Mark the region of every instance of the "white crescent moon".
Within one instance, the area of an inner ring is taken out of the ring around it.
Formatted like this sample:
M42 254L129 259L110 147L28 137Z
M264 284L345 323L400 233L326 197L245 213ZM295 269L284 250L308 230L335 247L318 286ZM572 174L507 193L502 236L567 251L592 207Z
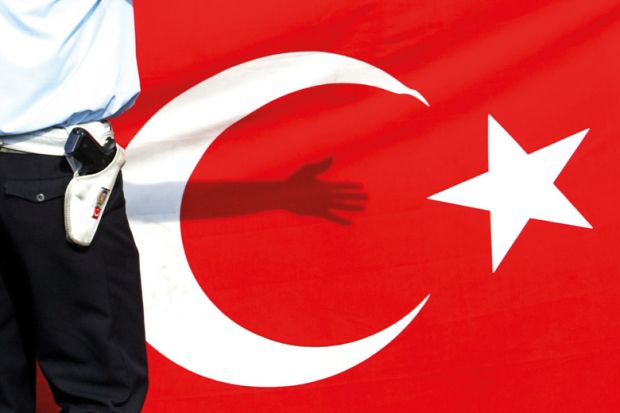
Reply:
M428 105L424 97L381 70L364 62L344 56L325 52L298 52L273 55L250 61L228 69L191 88L168 103L150 119L128 145L126 166L124 172L128 218L140 252L147 339L152 346L173 362L199 375L230 384L258 387L271 387L297 385L319 380L338 374L362 362L382 349L404 330L426 303L428 296L405 317L382 331L350 343L319 347L294 346L274 341L251 332L237 324L220 311L205 294L195 278L185 256L180 224L180 214L183 192L194 169L208 147L225 129L262 106L282 96L310 87L329 84L358 84L376 87L398 94L408 94Z

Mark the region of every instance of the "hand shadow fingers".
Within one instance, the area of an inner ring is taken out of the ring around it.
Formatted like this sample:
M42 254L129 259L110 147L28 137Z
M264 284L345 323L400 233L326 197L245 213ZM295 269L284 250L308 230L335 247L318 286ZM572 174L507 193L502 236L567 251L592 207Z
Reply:
M338 201L347 200L358 200L362 201L367 200L369 199L368 195L364 193L359 193L337 192L333 192L335 193L331 193L330 198L334 200L340 200Z
M356 204L346 203L336 202L329 205L330 209L334 209L346 211L361 211L365 210L365 206L362 204Z

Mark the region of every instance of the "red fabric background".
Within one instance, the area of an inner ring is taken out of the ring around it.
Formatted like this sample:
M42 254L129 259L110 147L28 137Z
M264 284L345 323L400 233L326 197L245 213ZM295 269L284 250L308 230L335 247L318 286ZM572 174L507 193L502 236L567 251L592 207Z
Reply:
M620 196L618 190L620 144L618 139L620 51L620 4L616 1L402 1L392 0L291 2L275 0L256 2L154 0L135 3L139 62L143 92L135 107L113 123L124 145L161 106L193 85L233 65L274 53L315 50L344 54L378 66L428 98L430 109L413 99L359 86L339 85L307 89L270 103L226 131L209 149L194 172L184 198L182 231L189 262L206 294L231 318L250 330L275 340L300 345L330 345L357 339L380 330L408 313L428 292L433 296L416 320L390 345L366 362L335 377L307 385L272 389L247 388L219 383L183 370L149 347L150 390L145 413L227 412L493 412L615 412L620 406L620 269L617 263ZM492 114L528 153L589 127L590 132L555 183L593 226L592 230L536 221L529 223L496 273L492 275L488 212L429 201L428 196L487 170L487 114ZM343 212L352 225L341 225L319 217L262 207L265 194L213 193L213 185L283 181L302 166L329 157L334 160L320 180L360 182L368 198L363 212ZM41 413L54 411L42 385ZM242 213L221 214L241 201L250 207Z

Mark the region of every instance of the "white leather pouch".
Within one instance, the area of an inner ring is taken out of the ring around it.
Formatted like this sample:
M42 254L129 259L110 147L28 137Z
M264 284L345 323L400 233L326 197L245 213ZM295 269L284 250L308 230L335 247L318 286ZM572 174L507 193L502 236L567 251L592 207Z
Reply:
M121 168L125 162L125 151L117 144L116 153L111 163L99 172L87 175L75 175L66 188L64 202L64 214L67 240L81 246L89 246L93 239Z

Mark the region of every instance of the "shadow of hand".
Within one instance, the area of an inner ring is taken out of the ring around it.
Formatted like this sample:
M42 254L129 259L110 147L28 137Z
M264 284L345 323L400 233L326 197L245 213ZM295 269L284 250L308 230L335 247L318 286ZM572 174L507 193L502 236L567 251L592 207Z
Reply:
M368 195L362 191L362 185L354 182L330 182L319 180L318 176L328 170L332 164L332 158L329 157L321 161L303 166L295 172L287 179L281 183L281 197L283 209L301 215L306 215L320 217L344 225L350 225L352 221L336 214L337 211L363 212Z
M212 219L245 215L274 210L285 210L296 214L321 218L343 225L350 225L353 221L337 214L344 212L363 212L368 195L362 191L362 184L352 182L329 182L319 179L317 176L327 171L332 165L332 158L329 157L319 162L304 165L286 179L273 181L206 181L189 183L186 188L186 202L183 213L184 219ZM149 192L166 194L170 189L165 184L157 188L148 188Z

